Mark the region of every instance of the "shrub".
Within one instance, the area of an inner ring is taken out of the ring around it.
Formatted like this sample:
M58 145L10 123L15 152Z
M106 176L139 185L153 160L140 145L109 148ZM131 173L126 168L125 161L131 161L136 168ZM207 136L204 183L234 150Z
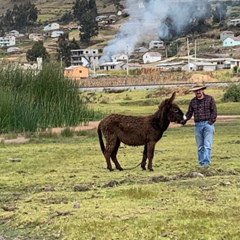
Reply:
M64 137L73 137L74 135L74 131L73 131L68 127L64 129L61 131L61 136Z
M238 71L238 66L234 66L232 70L235 75Z
M229 86L223 96L221 100L223 102L240 102L240 85L233 84Z
M43 69L39 72L37 74L31 70L25 71L19 67L11 66L7 66L0 69L0 132L17 131L28 131L33 132L37 129L67 126L77 126L88 119L88 121L93 120L94 114L93 109L89 109L82 99L79 93L79 85L77 82L70 79L65 79L60 70L60 65L53 63L47 65L43 65Z

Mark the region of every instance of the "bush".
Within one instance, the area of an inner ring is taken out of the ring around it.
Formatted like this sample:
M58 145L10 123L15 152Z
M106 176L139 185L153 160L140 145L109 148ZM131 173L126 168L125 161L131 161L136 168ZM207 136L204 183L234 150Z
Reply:
M223 102L240 102L240 85L233 84L229 86L223 96L221 100Z
M19 131L21 132L26 131L34 132L38 129L66 126L76 126L84 122L92 120L95 114L93 110L88 108L80 96L79 91L79 84L75 81L64 78L60 70L60 66L54 63L49 63L51 64L44 65L42 70L36 74L35 72L29 70L27 71L11 66L0 69L0 132Z
M233 72L235 75L238 71L238 66L234 66L233 68Z

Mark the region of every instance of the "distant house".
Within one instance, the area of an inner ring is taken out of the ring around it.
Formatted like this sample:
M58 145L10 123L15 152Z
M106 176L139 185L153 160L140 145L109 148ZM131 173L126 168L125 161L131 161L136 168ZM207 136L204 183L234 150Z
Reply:
M5 37L0 37L0 45L1 47L8 46L14 46L16 44L15 40L15 36L7 36Z
M158 41L151 41L149 44L149 49L158 48L164 47L164 42L162 41L156 40Z
M124 70L130 69L128 70L142 69L142 66L138 63L125 63L120 67Z
M230 37L226 38L223 42L223 45L224 47L228 47L240 45L240 37Z
M128 60L128 56L127 55L123 53L119 53L119 54L112 55L111 58L113 62L116 62L120 60L121 61Z
M81 66L71 66L66 68L65 68L64 72L64 76L69 78L78 79L84 79L89 77L89 72L88 68Z
M206 62L209 62L217 65L217 69L222 69L227 68L226 65L226 61L229 61L229 58L214 58L210 59L206 59Z
M42 34L38 33L32 33L30 34L29 35L29 39L35 41L40 41L44 40L44 36Z
M49 31L56 30L60 29L60 25L57 23L51 23L49 24L45 26L44 25L43 31Z
M80 65L87 66L93 68L97 68L99 64L98 59L98 49L74 49L72 50L71 51L71 65L76 66Z
M137 48L133 51L140 53L144 53L148 51L148 49L144 47L141 47Z
M182 62L169 62L157 64L157 66L155 67L167 70L182 70L182 68L185 64L184 65L184 61L180 61Z
M97 16L96 19L97 22L107 19L109 17L106 15L99 15L101 16Z
M121 70L122 65L124 65L124 63L122 62L104 62L106 63L99 64L99 69L102 70L108 71L115 70Z
M12 36L19 37L19 32L16 30L12 30L9 32L9 36Z
M42 69L42 58L40 57L37 58L37 63L33 62L35 63L31 62L33 63L26 62L28 63L22 63L18 66L22 69L25 70L34 70L38 72L39 71Z
M7 50L8 53L15 52L19 52L20 50L20 48L16 47L9 47Z
M231 70L234 66L240 67L240 59L231 59L230 62L230 66Z
M190 63L186 64L183 68L184 71L215 71L217 68L217 64L209 62L196 62L194 63Z
M220 40L223 41L227 38L230 37L234 37L234 33L231 31L225 31L221 32L220 36Z
M51 33L51 37L54 38L58 37L64 34L64 32L62 31L52 31Z
M161 60L161 54L157 52L148 52L144 54L143 57L143 62L145 63L149 63L156 62Z
M232 25L237 26L235 25L240 24L240 19L233 19L229 21L228 22L227 24L228 26Z

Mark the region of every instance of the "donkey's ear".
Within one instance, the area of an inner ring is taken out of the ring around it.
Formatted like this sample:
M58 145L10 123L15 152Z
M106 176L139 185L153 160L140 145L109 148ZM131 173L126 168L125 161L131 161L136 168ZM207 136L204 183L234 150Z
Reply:
M170 96L172 97L168 99L168 104L172 104L175 98L176 92L173 92L172 96Z

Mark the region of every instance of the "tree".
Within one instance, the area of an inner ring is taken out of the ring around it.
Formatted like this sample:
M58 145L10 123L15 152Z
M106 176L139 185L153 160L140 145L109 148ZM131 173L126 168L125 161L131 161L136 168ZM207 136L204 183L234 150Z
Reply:
M80 48L78 43L77 42L73 37L73 40L71 41L70 42L69 37L68 33L65 33L59 37L57 43L58 41L58 50L57 48L58 56L58 60L64 61L64 62L66 66L70 66L71 64L71 50L74 49L78 49Z
M216 6L215 10L213 10L213 22L218 23L225 19L226 19L227 7L226 3L220 2L222 3L218 3Z
M31 4L29 1L29 3L17 5L16 3L11 11L9 8L4 16L3 14L2 21L2 25L8 30L15 28L13 29L22 29L26 27L27 26L31 25L35 22L36 22L38 15L38 10L34 4Z
M89 43L91 38L91 37L99 35L98 34L98 24L96 20L97 14L97 8L95 0L76 0L76 1L73 7L73 13L74 17L79 21L80 28L81 27L79 36L82 42Z
M33 47L27 51L26 56L28 61L36 61L38 57L42 57L43 61L46 60L48 60L50 57L43 44L43 41L39 41L33 44L35 45L31 46Z

